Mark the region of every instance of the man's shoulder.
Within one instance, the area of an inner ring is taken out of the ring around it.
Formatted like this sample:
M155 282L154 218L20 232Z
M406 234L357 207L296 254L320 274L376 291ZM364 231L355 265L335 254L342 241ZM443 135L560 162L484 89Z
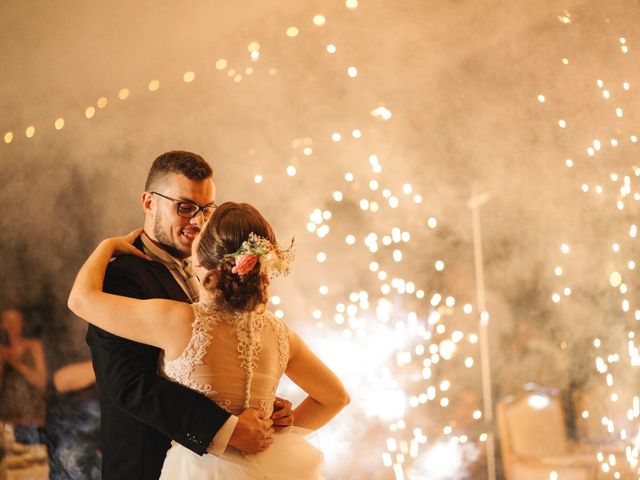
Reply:
M143 272L148 272L150 268L150 261L134 255L122 255L112 259L108 265L106 275L120 275L129 273L137 275Z

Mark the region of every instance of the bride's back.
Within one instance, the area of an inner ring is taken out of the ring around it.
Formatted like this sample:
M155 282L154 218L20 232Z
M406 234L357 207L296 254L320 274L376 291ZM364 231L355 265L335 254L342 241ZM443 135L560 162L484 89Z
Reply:
M248 407L262 409L267 416L271 415L278 381L286 368L289 356L289 339L286 323L269 312L232 312L208 303L195 303L193 307L195 316L192 336L184 352L175 360L164 360L164 372L167 377L205 394L231 413L238 415Z

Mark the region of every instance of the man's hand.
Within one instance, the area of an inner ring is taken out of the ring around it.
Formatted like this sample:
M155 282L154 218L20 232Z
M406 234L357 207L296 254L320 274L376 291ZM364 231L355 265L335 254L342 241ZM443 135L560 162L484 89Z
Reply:
M250 408L243 412L238 417L238 421L229 442L230 445L242 452L249 453L256 453L264 451L270 446L273 441L271 437L274 432L272 419L264 418L264 412Z
M292 408L292 404L288 400L276 397L273 407L273 412L270 418L273 422L275 432L286 430L293 426L294 418Z

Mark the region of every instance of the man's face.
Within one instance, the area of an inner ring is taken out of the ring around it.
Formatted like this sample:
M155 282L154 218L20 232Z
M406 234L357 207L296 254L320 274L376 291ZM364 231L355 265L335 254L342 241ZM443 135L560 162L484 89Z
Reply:
M158 195L150 195L147 214L152 217L153 225L152 235L152 239L159 243L167 252L178 258L185 258L191 255L191 247L204 222L203 214L201 211L194 217L190 219L177 215L177 204ZM163 195L177 200L194 203L202 206L214 203L215 199L215 186L212 178L200 181L191 180L180 174L168 174L154 190Z

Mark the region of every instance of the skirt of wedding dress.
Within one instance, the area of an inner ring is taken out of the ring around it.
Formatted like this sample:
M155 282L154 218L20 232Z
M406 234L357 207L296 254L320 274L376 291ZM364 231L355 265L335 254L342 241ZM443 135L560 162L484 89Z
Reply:
M160 480L190 479L221 480L322 480L323 454L304 438L311 431L294 427L292 430L274 435L272 444L265 452L243 455L231 447L220 457L208 454L201 456L176 443L169 449L164 463Z

